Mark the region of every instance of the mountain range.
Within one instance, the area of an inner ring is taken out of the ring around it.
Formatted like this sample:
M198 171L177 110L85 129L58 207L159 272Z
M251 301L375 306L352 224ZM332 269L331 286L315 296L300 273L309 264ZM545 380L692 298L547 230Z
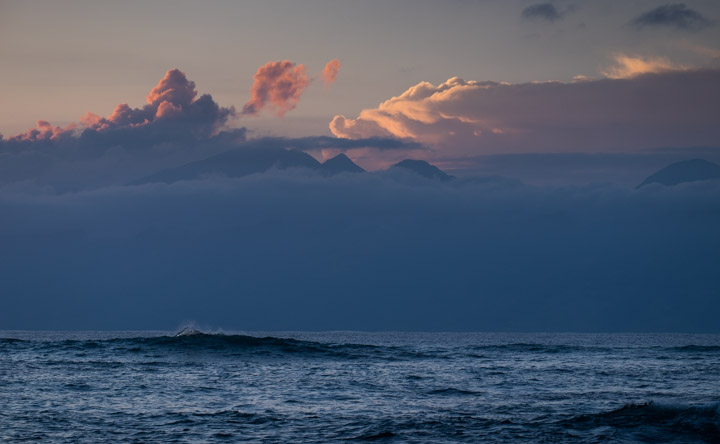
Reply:
M279 148L245 148L227 151L202 160L192 162L172 168L164 169L144 178L134 181L132 185L151 183L170 183L188 180L196 180L214 176L237 177L242 177L258 173L263 173L271 169L284 170L288 169L303 168L316 171L325 176L332 176L343 173L361 173L366 171L356 164L344 154L340 154L321 163L307 153L298 150ZM448 175L435 166L421 160L406 159L392 166L391 169L398 169L407 170L429 179L444 181L452 180L453 176Z
M333 176L344 173L364 173L363 169L342 153L321 163L309 154L299 150L276 147L246 148L230 150L201 160L188 163L175 167L161 170L151 175L135 181L131 185L150 183L171 183L180 181L197 180L213 176L240 177L266 172L272 169L282 170L303 168L314 171L325 176ZM638 188L655 183L667 186L672 186L688 182L720 179L720 165L701 159L694 159L672 163L649 176L636 187ZM431 180L445 182L456 179L425 160L405 159L391 166L388 171L404 170Z

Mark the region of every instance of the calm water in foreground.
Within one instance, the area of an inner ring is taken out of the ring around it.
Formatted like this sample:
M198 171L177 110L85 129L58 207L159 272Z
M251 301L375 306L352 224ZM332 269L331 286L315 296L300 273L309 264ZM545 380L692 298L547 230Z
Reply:
M416 333L248 333L196 334L178 337L166 332L0 332L0 441L99 442L336 442L347 441L422 442L720 442L720 335Z

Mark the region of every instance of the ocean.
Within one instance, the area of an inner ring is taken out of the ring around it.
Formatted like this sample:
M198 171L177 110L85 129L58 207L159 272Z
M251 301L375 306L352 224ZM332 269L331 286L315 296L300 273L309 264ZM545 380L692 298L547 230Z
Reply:
M650 334L524 334L490 333L240 332L204 333L192 330L178 337L172 332L56 332L0 331L0 442L36 441L77 443L156 442L279 442L296 443L365 442L452 443L457 442L720 443L720 335Z

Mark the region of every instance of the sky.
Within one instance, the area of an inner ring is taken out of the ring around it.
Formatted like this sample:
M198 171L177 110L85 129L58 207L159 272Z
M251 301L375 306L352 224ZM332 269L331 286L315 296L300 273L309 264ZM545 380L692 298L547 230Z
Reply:
M621 87L610 86L597 97L592 94L596 84L580 85L578 79L593 80L633 76L644 71L677 71L719 67L720 53L720 6L712 0L669 3L655 1L551 2L512 1L272 2L199 2L163 1L115 3L107 2L17 2L4 0L0 5L0 98L0 132L6 139L34 127L39 119L64 128L89 112L106 117L120 102L139 107L148 91L169 69L178 68L222 106L240 108L252 98L253 74L268 62L285 61L304 66L311 81L282 119L269 109L251 116L241 113L226 122L230 127L246 127L252 137L333 135L344 137L387 133L386 128L361 132L345 128L361 115L369 115L382 104L424 82L437 88L455 78L468 82L492 82L516 85L479 95L465 94L466 101L487 103L480 116L462 114L460 93L447 101L451 121L409 130L409 126L385 121L394 136L413 137L439 151L422 155L450 170L507 174L505 170L494 170L475 156L533 152L604 152L706 147L717 142L717 132L706 134L716 119L714 76L687 93L699 95L686 100L709 121L702 125L688 109L671 106L665 121L684 117L697 123L692 127L679 121L671 127L651 117L654 136L639 117L616 123L618 109L637 116L651 114L666 103L637 100L634 107L620 101L628 96ZM566 114L546 112L543 92L556 85L578 90L568 104L552 104L579 118L568 124ZM348 155L367 169L382 169L401 159L403 155L368 153L359 150ZM337 80L331 87L316 80L329 60L341 63ZM698 79L670 78L656 89L681 94ZM600 100L598 115L579 113L571 106ZM391 111L424 112L425 103L396 103ZM543 122L546 134L538 138L526 119L537 121L540 116L553 119ZM530 109L521 122L502 112L504 108L513 114L527 105ZM489 121L458 128L454 119ZM534 84L536 91L521 97L527 84ZM658 165L648 159L647 173ZM629 127L617 132L616 125L624 123ZM660 94L647 87L650 96ZM556 173L541 180L552 181Z
M718 331L720 283L720 190L717 181L634 188L648 176L674 162L699 158L720 164L720 3L713 1L304 1L208 1L48 2L0 0L0 278L0 329L164 329L190 320L213 328L303 330ZM313 169L258 166L285 149L300 150L320 162L342 153L368 172L328 177ZM430 181L390 166L406 158L425 160L457 178L449 182ZM227 178L228 169L255 173ZM152 177L176 177L168 183L151 182Z

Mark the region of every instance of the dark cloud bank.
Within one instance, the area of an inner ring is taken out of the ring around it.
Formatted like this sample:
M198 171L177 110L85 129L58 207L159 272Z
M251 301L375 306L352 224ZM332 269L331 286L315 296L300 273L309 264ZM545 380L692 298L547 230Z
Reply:
M337 148L417 149L421 146L391 139L342 140L325 138L247 140L244 129L224 129L234 110L218 106L208 94L198 98L193 84L172 71L149 95L147 107L133 109L121 104L109 118L89 117L83 130L41 124L36 131L0 142L0 326L5 329L171 329L188 320L226 329L309 329L593 331L717 331L720 314L720 185L716 182L698 182L669 187L653 184L637 189L617 185L529 186L517 181L487 177L440 181L427 179L406 170L328 176L307 168L277 169L235 178L214 174L180 178L172 183L128 184L160 170L214 159L227 160L227 154L265 150ZM653 171L645 171L632 182L633 187Z

